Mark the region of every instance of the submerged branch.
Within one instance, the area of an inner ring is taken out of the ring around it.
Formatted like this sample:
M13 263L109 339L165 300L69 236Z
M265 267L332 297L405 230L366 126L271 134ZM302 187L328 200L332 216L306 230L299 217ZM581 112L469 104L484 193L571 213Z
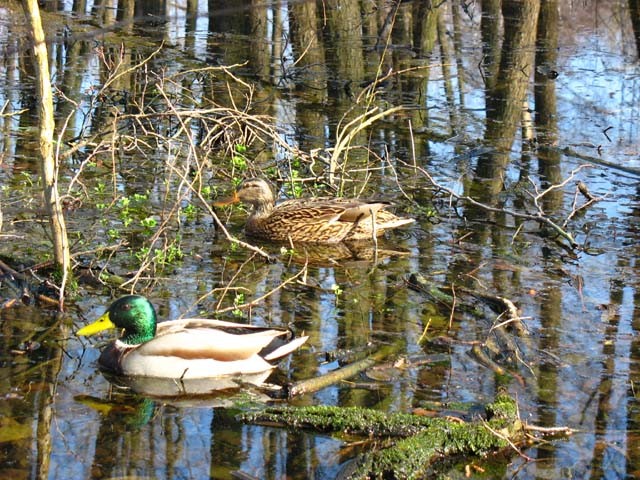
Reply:
M531 367L521 358L521 349L518 342L530 347L530 336L515 304L508 298L474 290L468 288L451 286L452 295L443 292L442 288L419 273L411 273L405 279L409 287L426 295L432 300L451 310L449 327L451 331L453 310L458 303L461 310L484 316L483 312L474 312L469 297L481 300L494 311L500 312L498 316L488 331L485 340L471 343L470 356L479 363L499 375L509 374L515 377L521 383L525 383L521 375L513 370L512 366L517 361L531 371ZM453 342L456 340L446 337L437 337L439 341ZM428 323L420 340L420 344L424 341L429 324ZM507 368L503 367L505 360L512 361ZM511 329L516 334L514 336L507 328ZM462 294L459 298L454 292Z
M623 164L619 164L607 161L599 157L583 154L570 147L556 148L556 150L567 156L576 158L601 166L605 166L612 169L621 171L633 175L640 176L640 168L630 166Z
M399 346L391 345L382 348L372 354L367 358L317 377L297 382L291 385L286 389L289 398L318 391L328 386L352 377L365 370L372 367L383 360L398 352Z

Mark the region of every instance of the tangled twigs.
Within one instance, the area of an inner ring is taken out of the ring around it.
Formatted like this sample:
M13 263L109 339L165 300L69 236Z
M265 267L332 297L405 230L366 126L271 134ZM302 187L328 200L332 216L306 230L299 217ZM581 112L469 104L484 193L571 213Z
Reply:
M452 285L450 294L441 291L438 285L430 281L420 273L412 273L405 280L410 288L428 295L431 299L448 307L452 313L456 305L460 302L460 309L470 311L469 297L477 298L485 303L494 311L500 312L483 341L472 342L468 343L446 337L438 337L438 341L443 341L448 343L465 344L471 345L470 355L479 363L500 375L507 373L507 369L499 364L503 360L495 360L509 357L516 360L533 373L531 368L521 357L519 343L525 344L527 350L531 349L529 334L516 306L512 301L505 297ZM509 369L508 373L524 385L524 378L519 374ZM419 343L425 338L430 323L427 324ZM506 326L515 332L515 336L509 333Z
M523 365L533 374L533 370L520 355L521 350L514 337L508 334L505 327L509 326L516 334L519 341L531 348L529 334L515 304L507 298L482 292L478 292L467 289L459 289L463 292L487 302L492 308L501 312L488 332L487 339L480 345L475 345L472 350L473 357L497 373L505 373L503 369L492 359L488 352L490 350L494 351L501 357L512 355L517 361ZM522 383L525 383L521 376L515 372L509 372ZM494 339L489 335L494 334Z
M368 109L345 124L341 121L338 125L336 137L336 143L329 161L330 168L329 175L329 184L334 186L335 180L335 176L338 172L339 160L344 157L345 152L349 150L349 147L358 134L379 120L404 110L404 106L397 106L385 110L375 107ZM346 160L344 160L341 166L341 172L346 172Z
M172 166L169 167L185 182L186 186L198 199L209 214L213 219L216 225L216 228L220 230L227 240L240 246L256 253L268 260L271 260L271 256L264 250L258 247L242 241L230 234L209 203L203 196L200 190L194 186L193 182L189 181L184 173L176 169Z
M558 184L554 184L542 191L539 191L536 185L529 179L534 188L534 192L529 192L536 210L534 213L521 212L506 208L500 208L491 206L478 201L471 196L458 194L452 189L439 184L424 168L398 160L398 163L415 170L425 176L436 190L447 194L453 199L466 202L469 204L490 212L506 214L512 217L517 218L534 221L547 226L553 230L561 237L568 241L571 248L575 250L581 249L581 247L570 232L566 228L569 221L575 216L577 212L583 210L591 204L606 197L591 197L585 204L578 206L575 198L572 211L561 225L549 217L543 209L540 202L543 197L551 192L565 187L569 182L573 180L578 172L583 169L593 167L590 165L584 164L571 171L569 175L565 180ZM578 187L577 192L583 192L585 188Z
M480 298L487 299L502 306L503 311L507 316L507 320L501 322L492 326L491 330L510 324L518 332L519 336L524 337L529 336L527 331L522 323L522 319L519 315L517 308L511 300L500 296L474 292L466 290L471 294Z
M52 306L58 308L60 307L60 301L45 294L37 291L31 287L34 279L41 283L46 283L48 287L55 288L55 286L36 277L33 271L31 271L31 276L26 275L17 271L2 261L0 259L0 285L10 291L13 297L1 305L0 308L10 308L20 302L25 303L30 303L30 299L34 298L43 304Z
M578 212L583 210L592 204L605 198L605 196L599 197L593 196L584 182L577 181L572 206L572 210L563 223L561 227L555 226L556 231L563 232L569 222ZM574 179L576 174L581 170L587 168L593 168L593 166L588 164L582 164L570 172L569 176L565 180L558 184L553 184L543 191L539 192L535 183L530 177L529 180L533 187L536 194L534 195L530 193L539 215L546 216L544 211L540 203L543 197L553 190L557 190L565 187L568 183ZM583 204L578 206L578 197L580 193L588 200Z
M216 309L216 314L219 314L235 310L251 309L253 307L258 305L267 298L280 290L290 283L295 282L298 278L303 277L307 274L307 265L305 264L302 269L295 274L284 281L268 292L257 298L247 303L239 305L235 305L228 307L224 308Z
M576 184L576 188L572 205L572 210L563 224L565 228L569 221L581 211L584 210L592 204L601 200L607 195L598 197L592 195L587 186L584 182L578 181ZM588 200L581 205L578 205L578 201L579 193Z

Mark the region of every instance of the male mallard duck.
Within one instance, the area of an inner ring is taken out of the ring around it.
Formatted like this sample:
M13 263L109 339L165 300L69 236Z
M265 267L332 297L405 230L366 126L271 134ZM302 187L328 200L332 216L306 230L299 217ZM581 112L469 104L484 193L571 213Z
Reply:
M387 202L370 202L358 199L337 198L329 197L290 199L276 205L271 188L264 179L254 178L242 182L232 197L215 203L219 206L239 202L251 205L252 209L244 229L248 235L269 240L281 241L325 243L337 243L345 241L370 240L387 230L414 222L414 219L398 217L383 209L391 205Z
M308 337L292 338L290 331L205 319L185 319L156 323L156 312L149 300L142 296L130 295L117 299L99 319L79 330L77 335L91 335L107 329L116 328L125 330L123 336L109 344L102 352L98 362L103 368L119 375L180 379L201 379L231 375L253 374L270 371L275 367L269 362L284 357L306 342Z

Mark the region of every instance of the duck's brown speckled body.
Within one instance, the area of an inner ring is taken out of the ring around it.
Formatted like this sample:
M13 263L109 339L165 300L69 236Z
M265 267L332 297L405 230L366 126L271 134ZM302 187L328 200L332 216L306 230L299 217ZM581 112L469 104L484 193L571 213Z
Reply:
M379 236L387 230L414 222L414 219L399 217L383 209L391 205L387 202L373 202L357 199L322 197L292 199L276 204L270 187L266 181L258 178L254 178L245 181L239 186L233 198L219 204L235 202L239 201L250 205L252 209L244 229L248 235L269 240L317 243L334 243L365 240L372 240L375 236Z

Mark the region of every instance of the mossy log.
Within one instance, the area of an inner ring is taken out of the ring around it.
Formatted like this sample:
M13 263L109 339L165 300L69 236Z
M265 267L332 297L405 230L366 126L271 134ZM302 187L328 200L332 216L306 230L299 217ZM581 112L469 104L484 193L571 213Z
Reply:
M523 440L523 427L517 415L517 405L511 397L503 395L485 407L485 418L464 422L457 419L435 418L402 413L390 414L375 410L355 407L346 408L325 406L295 407L277 407L242 414L238 417L243 422L311 429L321 432L386 438L385 448L374 449L359 456L341 478L358 479L411 479L424 478L437 460L456 455L477 455L506 448Z

